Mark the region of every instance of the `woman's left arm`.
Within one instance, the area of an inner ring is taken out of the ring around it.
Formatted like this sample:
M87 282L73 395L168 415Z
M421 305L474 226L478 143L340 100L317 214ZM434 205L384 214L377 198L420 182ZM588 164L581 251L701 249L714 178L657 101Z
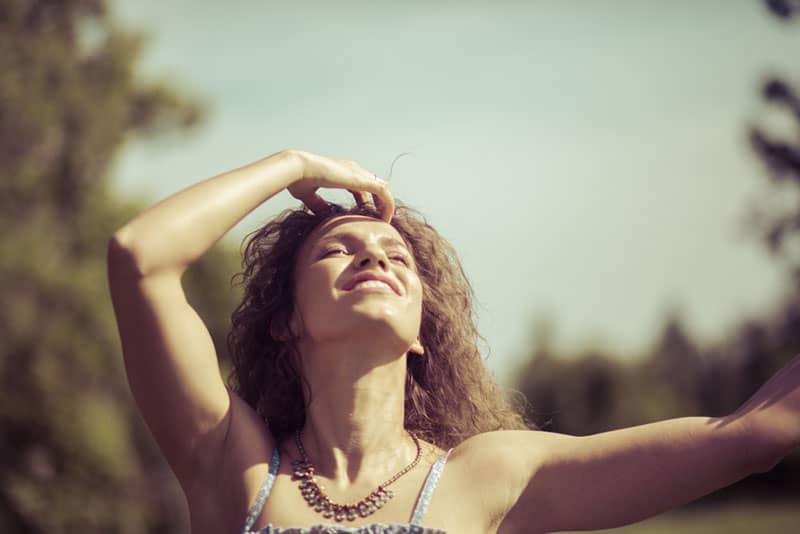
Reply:
M567 530L585 530L617 527L644 519L686 503L733 483L751 474L769 470L785 456L800 445L800 356L796 356L734 413L726 417L685 417L582 437L540 432L499 432L484 436L483 451L492 454L491 464L496 476L500 467L510 487L520 488L508 496L516 502L498 504L510 510L500 532L517 531L512 525L525 526L520 531L537 533Z

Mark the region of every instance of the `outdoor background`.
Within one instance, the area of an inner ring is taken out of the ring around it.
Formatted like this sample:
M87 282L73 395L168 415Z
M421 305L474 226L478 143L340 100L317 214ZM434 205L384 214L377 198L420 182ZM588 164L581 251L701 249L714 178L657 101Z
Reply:
M422 212L457 248L475 289L486 362L503 385L528 397L530 418L543 429L582 435L682 415L720 415L732 411L800 348L800 4L797 0L604 1L310 1L0 0L0 532L188 532L184 498L137 413L127 388L105 274L105 247L112 232L143 208L193 183L289 147L355 160L389 181L397 198ZM792 455L768 474L755 476L682 509L619 532L794 532L800 521L800 455ZM209 326L226 368L225 334L239 293L229 282L237 271L242 237L295 201L284 192L251 214L186 274L189 299Z

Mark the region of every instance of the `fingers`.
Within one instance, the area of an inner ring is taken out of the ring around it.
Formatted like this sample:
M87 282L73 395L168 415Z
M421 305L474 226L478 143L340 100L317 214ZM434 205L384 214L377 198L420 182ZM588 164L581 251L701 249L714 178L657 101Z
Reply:
M365 190L371 193L372 201L376 209L380 214L382 219L387 222L390 222L395 212L395 203L392 195L389 189L388 183L373 174L369 179L369 183L365 185Z
M324 215L329 213L331 208L327 202L315 192L314 192L300 199L307 208L317 215Z
M373 194L373 201L383 220L390 222L395 213L395 208L396 210L394 199L386 186L384 194Z
M380 214L383 221L390 222L395 212L395 203L387 182L379 178L374 174L367 171L355 162L350 160L344 160L341 162L355 172L357 181L354 187L348 188L354 196L358 205L361 206L367 203L367 193L371 194L373 204Z
M367 205L369 201L367 193L362 191L354 190L348 190L353 196L356 202L359 207L363 207Z
M396 205L393 197L390 193L387 196L387 202L381 202L381 212L385 221L390 223L396 212ZM388 194L388 188L387 191Z
M374 175L370 175L365 181L362 188L366 193L361 194L370 193L373 204L383 220L390 223L395 211L395 203L392 195L389 189L388 183Z
M288 188L289 192L304 203L312 212L320 214L330 213L330 209L327 203L317 193L318 188L339 188L348 190L353 196L358 206L368 206L371 202L379 213L382 220L390 222L394 214L395 208L395 203L389 188L388 183L362 168L359 164L352 160L339 160L306 153L307 167L304 171L304 177L298 180Z

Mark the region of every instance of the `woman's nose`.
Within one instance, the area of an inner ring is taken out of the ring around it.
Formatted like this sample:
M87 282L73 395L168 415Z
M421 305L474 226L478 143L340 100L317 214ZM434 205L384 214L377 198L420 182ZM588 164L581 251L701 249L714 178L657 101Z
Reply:
M359 268L367 268L374 265L386 270L388 264L388 260L385 254L382 250L369 248L363 250L356 259L356 263Z

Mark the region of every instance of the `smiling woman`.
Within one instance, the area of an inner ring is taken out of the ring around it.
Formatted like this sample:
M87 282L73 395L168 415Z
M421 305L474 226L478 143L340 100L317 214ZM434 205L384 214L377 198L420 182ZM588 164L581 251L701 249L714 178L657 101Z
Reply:
M478 349L471 290L454 250L420 215L395 203L386 184L353 162L290 149L199 183L151 207L117 231L109 243L108 274L129 382L138 406L186 494L194 533L491 533L496 531L533 533L613 527L636 521L682 504L772 465L800 444L800 358L796 358L737 411L725 418L689 417L583 437L531 431L484 368ZM229 341L234 365L230 386L223 381L209 333L182 293L181 278L187 267L250 211L285 188L304 203L305 209L289 210L250 235L243 261L244 299L234 313ZM348 189L358 205L350 210L326 203L316 192L322 187Z
M307 330L315 341L349 335L385 336L382 342L402 352L407 339L414 339L407 349L404 424L412 433L443 448L451 447L473 434L501 428L526 428L521 418L508 405L483 364L477 345L478 335L473 315L472 291L451 245L410 208L400 206L389 224L380 220L378 212L366 206L346 209L332 204L324 216L301 210L289 210L250 235L243 261L244 299L231 318L233 325L229 339L234 365L235 390L266 420L271 432L279 441L301 426L305 419L305 400L317 388L309 387L304 393L300 354L288 341ZM399 298L366 298L364 288L352 294L355 282L384 279Z

